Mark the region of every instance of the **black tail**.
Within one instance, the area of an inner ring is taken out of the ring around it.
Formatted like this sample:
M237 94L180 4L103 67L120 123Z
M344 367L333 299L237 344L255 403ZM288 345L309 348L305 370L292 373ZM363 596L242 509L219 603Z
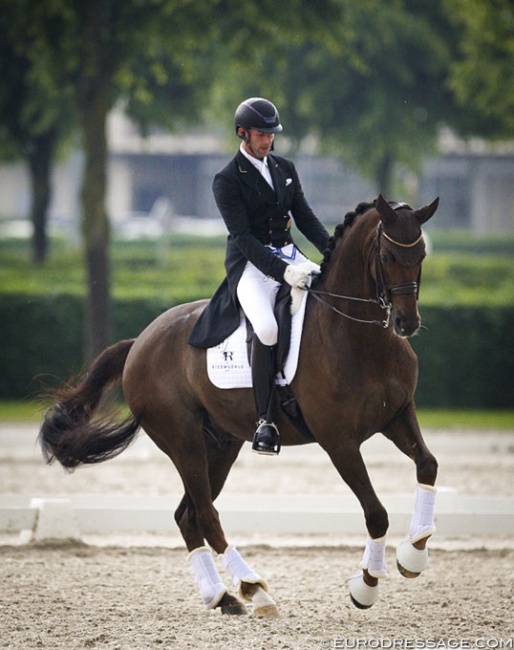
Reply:
M92 364L84 379L75 384L68 384L55 391L56 405L47 412L39 434L39 439L45 461L49 464L56 460L67 469L72 470L82 464L94 464L108 460L122 453L135 438L139 428L139 419L133 415L122 421L116 421L113 416L93 418L106 389L120 382L126 359L135 339L121 341L103 351Z

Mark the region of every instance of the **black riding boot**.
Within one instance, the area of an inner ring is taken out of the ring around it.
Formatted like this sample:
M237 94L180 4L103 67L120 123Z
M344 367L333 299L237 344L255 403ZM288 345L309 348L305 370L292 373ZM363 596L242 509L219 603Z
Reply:
M278 430L273 421L274 402L273 397L275 381L275 348L263 345L258 338L254 335L252 351L252 378L256 408L258 419L258 427L253 439L252 450L257 453L267 455L277 455L280 450L280 439Z

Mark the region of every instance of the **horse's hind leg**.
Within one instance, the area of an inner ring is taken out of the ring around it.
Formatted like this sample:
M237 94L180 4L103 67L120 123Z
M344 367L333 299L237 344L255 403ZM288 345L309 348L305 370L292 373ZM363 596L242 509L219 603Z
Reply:
M190 551L190 560L197 579L207 570L214 576L211 582L217 583L218 579L211 552L204 544L204 535L208 542L219 555L220 561L232 579L240 597L247 601L252 602L254 615L270 618L278 616L276 605L268 593L267 583L248 565L236 548L224 541L222 546L214 546L215 540L209 536L205 528L201 526L195 501L187 490L174 516ZM211 498L213 502L220 493L230 470L244 442L232 438L219 442L210 438L205 438L205 448L207 453L208 475ZM223 614L243 614L247 611L242 603L226 591L215 607L220 608ZM201 592L202 585L198 584ZM207 587L207 593L211 592Z
M237 549L233 546L228 546L220 558L221 563L229 574L240 597L253 604L253 615L272 619L278 617L278 610L274 601L269 594L266 581L248 565ZM217 445L211 441L208 441L209 477L213 500L215 500L221 491L235 458L231 461L224 448ZM226 603L222 609L223 613L240 613L231 611L234 606ZM243 443L239 441L231 440L230 445L238 444L238 453Z
M187 439L174 439L174 446L165 450L177 468L184 484L185 493L174 515L176 521L189 552L188 559L204 605L208 609L220 608L223 613L234 614L246 614L246 609L235 597L229 594L218 571L212 551L206 543L217 553L221 553L228 547L213 501L221 489L228 473L240 450L242 442L234 440L227 444L219 472L214 472L209 461L211 454L211 445L200 429L197 436L193 436L190 429ZM213 487L215 491L214 497L212 491Z
M186 487L186 491L175 513L174 517L190 553L189 560L197 581L204 604L207 608L220 608L223 614L239 615L247 613L244 605L236 598L229 593L224 586L215 566L211 550L206 546L203 532L200 530L195 507ZM209 483L213 502L218 495L224 484L230 470L238 455L243 443L235 439L227 440L222 453L220 446L213 443L206 439L205 446L207 454Z
M428 554L427 541L435 531L434 518L437 470L437 461L428 449L423 439L416 416L414 405L411 403L404 413L391 424L383 433L404 453L415 462L416 466L418 484L416 488L414 511L410 524L408 538L399 544L397 551L397 568L404 577L413 578L418 576L428 565Z
M205 471L208 481L209 504L215 514L215 524L206 524L205 517L202 519L198 510L199 505L204 499L195 498L191 495L200 493L197 487L200 475L198 459L193 466L194 479L188 481L189 469L179 469L186 488L186 492L175 513L175 520L185 541L187 549L191 551L203 545L207 541L217 553L222 553L228 545L220 525L218 514L212 503L220 494L229 472L241 449L244 442L233 438L227 439L223 446L206 438L202 441L205 451ZM196 489L192 493L187 485L194 485ZM220 529L213 534L210 532L209 528Z

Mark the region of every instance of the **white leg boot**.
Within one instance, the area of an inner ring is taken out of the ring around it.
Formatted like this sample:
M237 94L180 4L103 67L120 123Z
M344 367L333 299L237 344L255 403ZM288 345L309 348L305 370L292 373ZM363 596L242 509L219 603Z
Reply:
M422 484L418 484L416 491L414 511L409 528L409 538L400 543L396 552L398 569L403 576L409 578L417 577L423 571L427 568L428 562L428 548L425 546L419 549L414 546L415 543L429 537L435 532L434 517L436 488L432 486Z
M362 570L366 570L370 576L377 579L384 578L388 576L387 568L385 559L386 537L385 536L375 539L367 538L363 558L360 566ZM379 590L379 586L369 586L364 580L362 571L349 579L348 584L352 601L355 606L361 609L366 609L372 606L378 598Z
M188 558L199 589L202 600L207 609L215 608L227 591L218 572L214 563L214 559L211 550L205 546L194 550L189 554Z
M271 597L268 592L268 586L265 580L249 566L235 547L229 546L224 554L220 555L220 561L231 577L238 594L241 598L252 602L254 610L254 615L272 618L278 617L278 612L275 601Z

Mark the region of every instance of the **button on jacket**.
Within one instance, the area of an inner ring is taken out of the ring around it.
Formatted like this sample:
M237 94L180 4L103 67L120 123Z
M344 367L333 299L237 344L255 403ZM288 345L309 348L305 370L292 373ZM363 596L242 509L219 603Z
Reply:
M282 282L287 264L268 247L280 248L293 242L291 231L291 214L297 227L320 252L324 251L329 237L328 233L315 216L304 196L294 163L282 157L268 154L268 163L274 186L273 190L255 166L239 151L229 164L214 177L213 191L216 202L228 230L227 244L225 261L226 277L201 315L190 336L189 343L198 347L207 348L219 344L238 327L240 320L240 308L237 298L237 286L247 262L251 262L265 275Z

